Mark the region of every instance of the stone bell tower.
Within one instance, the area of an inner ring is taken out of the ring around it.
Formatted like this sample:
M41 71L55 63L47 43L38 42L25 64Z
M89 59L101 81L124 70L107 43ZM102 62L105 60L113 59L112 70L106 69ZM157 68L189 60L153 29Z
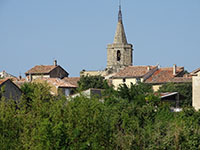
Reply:
M127 43L126 35L125 32L122 20L121 4L119 7L118 20L118 22L116 31L113 44L108 44L107 49L107 70L112 71L110 72L115 72L119 71L119 69L124 67L132 65L133 60L131 59L133 58L132 55L133 47L132 45Z

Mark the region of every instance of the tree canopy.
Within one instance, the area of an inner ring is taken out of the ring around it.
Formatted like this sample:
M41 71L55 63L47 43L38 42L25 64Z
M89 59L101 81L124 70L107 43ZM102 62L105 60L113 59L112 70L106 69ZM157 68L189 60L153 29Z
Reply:
M126 150L131 149L138 150L171 149L192 150L200 149L200 111L196 111L191 107L183 107L183 111L178 113L171 112L169 107L166 103L162 103L159 98L152 94L151 86L141 83L129 87L122 85L117 91L111 87L106 89L103 97L103 101L95 97L88 98L81 96L75 98L67 99L63 96L51 96L47 85L30 83L23 86L22 89L24 95L18 104L11 100L6 101L2 96L0 103L0 145L1 149L64 149L68 150L75 149L86 149L111 150L115 149Z
M79 81L78 82L78 89L82 91L85 90L89 89L90 88L105 89L109 87L107 80L104 80L104 77L100 76L81 76Z

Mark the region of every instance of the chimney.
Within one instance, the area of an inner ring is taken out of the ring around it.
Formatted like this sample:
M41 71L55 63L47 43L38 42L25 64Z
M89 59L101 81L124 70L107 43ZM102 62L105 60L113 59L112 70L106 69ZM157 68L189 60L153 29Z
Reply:
M19 80L23 79L22 78L21 74L20 76L19 74Z
M173 75L177 75L176 74L177 67L175 63L173 66Z
M54 66L57 66L57 60L54 60Z

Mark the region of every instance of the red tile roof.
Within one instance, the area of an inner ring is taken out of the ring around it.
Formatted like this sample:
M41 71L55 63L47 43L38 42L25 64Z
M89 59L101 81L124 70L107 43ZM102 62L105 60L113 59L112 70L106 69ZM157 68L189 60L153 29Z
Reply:
M145 81L147 83L164 83L168 82L173 79L173 78L177 76L184 71L184 68L182 67L177 67L176 74L177 75L173 75L173 69L172 67L170 68L161 68L154 72L152 76Z
M113 78L117 78L130 77L142 77L148 73L149 72L148 67L150 67L150 70L155 68L158 66L130 66L125 68L122 70L121 70L113 76Z
M181 83L192 82L192 78L190 77L175 77L171 79L170 80L169 82L177 83Z
M8 80L10 79L5 78L7 79L0 79L0 85L1 85Z
M46 81L46 82L58 87L65 88L74 88L78 87L70 83L60 79L61 78L38 78L34 80L41 80Z
M57 67L59 66L51 65L36 65L36 66L27 71L25 74L43 74L48 73Z
M80 79L80 77L66 77L61 80L64 80L65 82L69 82L71 84L76 86L77 88L78 86L78 82Z

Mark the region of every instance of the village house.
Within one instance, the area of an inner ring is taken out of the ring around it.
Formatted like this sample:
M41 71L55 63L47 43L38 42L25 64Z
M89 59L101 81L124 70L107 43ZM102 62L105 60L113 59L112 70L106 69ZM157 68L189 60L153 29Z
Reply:
M50 91L52 95L65 94L63 95L68 96L75 93L74 92L74 91L77 87L77 83L74 83L63 80L59 78L37 78L35 79L31 82L38 83L47 83L50 88Z
M135 84L139 82L142 82L147 83L152 85L153 89L155 92L159 90L159 89L163 84L170 83L190 83L192 82L192 78L189 76L184 76L185 73L184 68L185 67L178 67L175 65L173 65L173 67L160 68L159 66L130 66L125 68L121 70L111 77L112 84L113 84L116 89L122 84L126 84L129 88L131 84Z
M68 77L69 73L62 68L61 66L57 65L57 61L55 59L54 64L55 65L37 65L29 70L25 73L27 81L31 81L37 78L59 78L61 79L65 77Z
M131 84L135 84L139 82L143 82L147 80L154 72L158 70L158 66L130 66L128 67L127 67L121 70L117 73L111 77L111 79L112 83L116 89L122 84L126 84L129 88Z
M15 84L13 83L11 79L7 79L8 78L4 79L0 79L0 97L5 97L8 101L8 99L19 100L22 94L22 92L19 87Z
M158 91L160 87L164 84L169 83L185 83L190 82L191 84L192 80L190 77L186 77L184 76L185 70L184 72L184 67L177 67L174 63L173 67L160 68L152 74L153 75L149 77L145 82L145 83L152 84L153 89L154 91Z

